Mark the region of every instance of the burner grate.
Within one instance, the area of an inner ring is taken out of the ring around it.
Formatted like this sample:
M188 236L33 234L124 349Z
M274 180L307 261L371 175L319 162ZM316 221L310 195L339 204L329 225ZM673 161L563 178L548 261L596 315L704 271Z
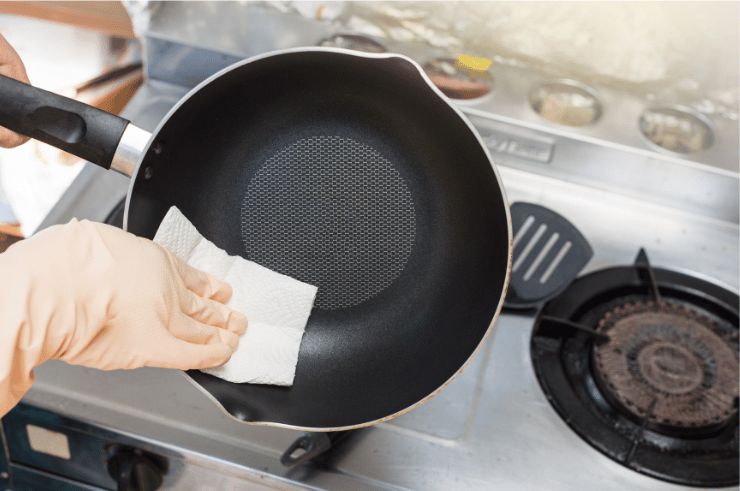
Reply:
M537 378L550 403L567 424L589 444L622 465L657 478L678 484L708 487L736 486L739 480L737 463L740 436L737 432L738 416L738 298L736 294L711 283L673 271L651 267L646 253L641 249L634 265L600 270L578 278L560 294L545 304L537 317L531 341L531 357Z

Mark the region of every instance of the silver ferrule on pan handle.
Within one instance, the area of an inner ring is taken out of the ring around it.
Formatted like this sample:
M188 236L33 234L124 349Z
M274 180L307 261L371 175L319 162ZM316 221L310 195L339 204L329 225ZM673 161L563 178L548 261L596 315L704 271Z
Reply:
M111 163L110 169L129 177L133 176L139 161L152 135L151 133L130 123L129 123L122 134Z

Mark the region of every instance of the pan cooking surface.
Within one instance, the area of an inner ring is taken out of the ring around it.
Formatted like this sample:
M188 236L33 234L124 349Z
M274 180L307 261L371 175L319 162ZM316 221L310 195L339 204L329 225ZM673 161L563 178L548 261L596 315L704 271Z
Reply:
M158 131L161 153L148 152L142 164L154 172L138 173L128 207L129 231L151 238L169 207L176 204L203 234L230 254L242 256L264 266L318 286L318 297L302 340L294 385L289 388L252 384L233 384L196 370L188 374L237 419L279 423L304 428L340 428L371 423L407 409L441 388L468 360L489 329L504 288L509 256L509 228L504 197L485 151L464 120L421 79L417 68L400 59L363 59L353 55L332 52L298 53L265 58L233 69L189 97Z
M318 286L316 307L329 310L345 308L360 304L381 292L397 278L405 266L414 245L416 234L415 208L411 194L404 180L391 163L372 147L349 138L336 136L314 136L300 139L282 149L265 161L248 185L241 205L241 229L246 256L259 264Z

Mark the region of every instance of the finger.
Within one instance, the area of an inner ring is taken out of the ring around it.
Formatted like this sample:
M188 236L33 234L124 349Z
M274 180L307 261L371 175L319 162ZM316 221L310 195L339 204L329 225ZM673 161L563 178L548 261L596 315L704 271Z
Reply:
M199 344L189 343L185 341L178 341L169 352L163 353L156 363L148 366L156 366L164 368L174 368L184 370L210 368L220 366L227 362L230 358L234 351L230 346L221 343L209 344Z
M248 327L248 319L246 315L238 311L232 310L232 314L229 319L226 329L240 336L245 333Z
M219 330L218 334L220 338L222 343L228 345L234 352L237 348L239 343L239 336L227 330Z
M190 344L189 346L192 358L192 361L188 363L188 368L197 369L209 368L221 366L229 361L234 351L232 348L224 344L210 345L204 345Z
M168 325L169 332L177 339L197 344L216 344L221 343L226 344L234 349L238 346L239 336L231 331L216 327L204 324L186 315L180 315Z
M204 298L196 294L189 290L182 290L180 293L180 306L183 313L207 325L223 328L227 325L231 310L223 304L208 298Z
M170 254L185 285L189 290L202 297L209 298L222 303L226 303L231 298L232 292L231 286L227 283L216 278L209 274L194 268L178 258Z
M200 297L186 289L181 295L181 308L184 313L200 322L208 325L226 329L239 335L245 334L247 325L247 319L245 315L233 310L225 305L210 299Z
M0 35L0 73L25 83L30 83L23 62L18 54L2 35Z
M24 143L29 140L29 137L22 135L7 129L7 128L0 127L0 146L6 148L13 148L18 146Z

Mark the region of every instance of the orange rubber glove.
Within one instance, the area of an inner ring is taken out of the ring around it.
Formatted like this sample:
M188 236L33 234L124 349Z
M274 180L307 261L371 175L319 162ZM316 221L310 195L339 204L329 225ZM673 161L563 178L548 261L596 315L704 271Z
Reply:
M74 220L65 225L54 226L12 246L0 256L0 271L4 280L0 283L0 417L17 403L33 382L33 368L47 360L58 359L74 364L106 370L135 368L144 366L185 369L196 369L218 366L229 360L248 324L245 316L224 306L232 294L229 285L189 266L157 244L111 226L91 222Z

